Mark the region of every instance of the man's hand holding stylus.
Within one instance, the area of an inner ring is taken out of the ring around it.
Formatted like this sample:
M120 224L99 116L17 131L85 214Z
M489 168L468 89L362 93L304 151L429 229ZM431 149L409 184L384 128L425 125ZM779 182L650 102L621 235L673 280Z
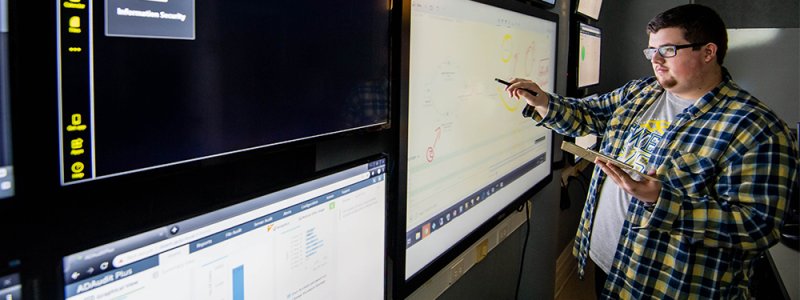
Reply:
M537 84L530 80L517 78L514 78L508 82L511 84L506 87L506 91L508 91L510 96L517 99L524 99L528 105L533 106L537 113L541 116L545 116L548 111L549 95L540 88ZM533 95L525 90L535 91L538 95Z

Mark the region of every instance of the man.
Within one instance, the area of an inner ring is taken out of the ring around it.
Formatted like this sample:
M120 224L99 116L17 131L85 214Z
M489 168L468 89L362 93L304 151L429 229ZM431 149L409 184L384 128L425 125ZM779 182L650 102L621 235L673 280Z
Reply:
M690 4L673 8L656 16L647 26L649 41L643 55L651 62L655 76L634 80L609 93L585 99L567 98L546 93L530 80L513 79L507 90L512 96L525 99L534 120L564 135L575 136L594 134L602 137L601 152L628 163L658 179L654 180L632 176L616 167L598 160L576 237L573 253L579 260L579 275L583 276L587 256L596 263L602 298L675 298L748 299L750 279L756 257L779 240L779 232L791 187L797 176L797 150L787 127L768 107L736 85L722 65L727 47L727 37L724 23L714 11L705 6ZM536 97L523 89L538 92Z

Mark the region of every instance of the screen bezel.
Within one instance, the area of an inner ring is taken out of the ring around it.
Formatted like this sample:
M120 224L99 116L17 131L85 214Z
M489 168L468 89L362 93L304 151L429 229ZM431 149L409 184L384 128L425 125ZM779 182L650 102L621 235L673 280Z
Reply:
M551 1L545 0L529 0L529 2L538 6L546 8L551 8L555 7L557 0L549 0Z
M549 132L551 144L550 150L549 173L540 181L491 217L478 226L471 232L420 270L406 281L405 277L406 251L405 245L406 225L407 162L408 150L405 143L408 139L408 107L410 31L411 1L403 1L400 58L400 97L398 129L401 143L399 147L397 174L397 187L398 199L396 208L398 212L394 219L395 225L392 230L394 245L392 252L392 296L399 299L407 297L483 236L514 211L523 207L524 203L550 183L553 177L553 154L556 149L553 140L554 134ZM557 33L559 29L559 15L530 4L511 0L469 0L474 2L481 3L553 22ZM558 74L558 57L556 57L554 74ZM556 54L559 37L556 33L555 40ZM554 76L553 86L557 86L558 76Z
M389 225L392 221L388 213L391 204L394 200L391 193L393 181L392 161L388 153L380 153L357 159L318 171L313 174L302 179L296 180L289 184L283 184L279 186L271 186L239 196L233 201L226 201L227 205L204 210L193 214L171 219L166 222L160 222L151 226L146 226L138 229L121 232L115 236L104 238L94 242L81 245L75 245L59 250L52 259L57 261L58 277L56 281L58 288L53 291L58 299L65 299L64 290L66 283L63 278L64 271L63 258L90 249L112 243L157 229L164 228L197 217L236 205L263 196L278 192L334 174L355 167L379 160L384 160L384 166L386 177L384 181L385 186L384 221L383 257L384 261L382 268L384 278L388 278L390 267L387 260L387 250L391 240L390 232L388 231ZM382 288L385 299L389 289L388 281L384 279L384 284Z

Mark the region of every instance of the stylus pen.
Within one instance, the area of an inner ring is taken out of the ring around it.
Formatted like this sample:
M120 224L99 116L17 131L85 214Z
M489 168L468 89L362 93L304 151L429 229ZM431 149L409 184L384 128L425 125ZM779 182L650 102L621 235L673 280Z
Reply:
M538 93L529 89L523 88L521 90L525 91L531 94L535 97L536 96L538 96ZM496 81L505 85L508 86L510 85L510 83L501 79L497 78L495 78Z
M535 109L530 105L526 103L526 105L522 112L523 117L527 118L532 117ZM538 93L529 89L523 88L522 89L522 90L527 92L534 96L534 97L538 96ZM510 83L504 80L497 78L495 78L496 81L505 85L509 87Z

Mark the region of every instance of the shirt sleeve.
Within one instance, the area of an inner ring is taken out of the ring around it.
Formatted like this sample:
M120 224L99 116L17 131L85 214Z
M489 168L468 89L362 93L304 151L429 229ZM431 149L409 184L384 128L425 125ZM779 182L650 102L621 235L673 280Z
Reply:
M549 99L547 114L542 116L535 112L531 117L538 125L542 125L555 131L560 134L568 136L583 136L588 134L601 135L605 131L607 124L614 114L615 110L619 107L628 99L627 95L635 95L647 83L641 80L634 80L611 92L599 95L582 98L570 98L548 93Z
M653 230L667 231L688 238L690 243L701 243L707 247L736 248L746 250L765 249L777 243L779 236L778 230L784 215L791 187L797 179L797 150L786 130L767 137L772 130L754 131L752 136L742 132L734 139L737 146L730 146L727 155L736 158L717 165L711 158L703 156L704 150L691 153L678 153L666 161L659 169L658 174L665 174L659 199L651 211L645 215L643 227Z

